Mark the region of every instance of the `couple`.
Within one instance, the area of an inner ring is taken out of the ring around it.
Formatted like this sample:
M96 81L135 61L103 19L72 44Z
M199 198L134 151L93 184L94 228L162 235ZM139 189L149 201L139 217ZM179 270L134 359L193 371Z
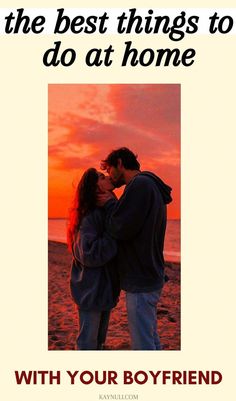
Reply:
M157 330L157 306L165 279L163 251L166 223L166 204L171 202L171 188L164 183L159 177L150 172L141 172L139 163L134 153L127 148L123 147L111 152L102 163L101 168L107 171L108 177L93 168L88 169L82 177L76 191L75 202L71 215L68 231L68 243L73 255L71 274L71 290L72 296L79 308L79 314L80 326L77 344L79 350L94 350L103 349L109 322L110 311L118 302L120 288L126 292L126 303L132 350L161 350L161 345ZM118 200L111 190L126 185L123 195Z

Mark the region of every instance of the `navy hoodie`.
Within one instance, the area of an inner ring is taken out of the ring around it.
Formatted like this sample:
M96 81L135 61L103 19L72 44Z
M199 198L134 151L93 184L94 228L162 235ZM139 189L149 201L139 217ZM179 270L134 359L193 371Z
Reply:
M107 230L114 238L118 240L118 256L117 261L119 269L121 288L126 291L131 292L150 292L162 288L165 280L163 251L167 217L166 205L172 201L170 194L172 189L153 173L144 171L133 178L126 187L123 194L119 200L109 200L104 206L108 214L107 221Z

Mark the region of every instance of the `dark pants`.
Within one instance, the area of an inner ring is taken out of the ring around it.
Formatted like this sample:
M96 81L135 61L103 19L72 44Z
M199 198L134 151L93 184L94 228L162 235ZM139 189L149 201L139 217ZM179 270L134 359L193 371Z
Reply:
M105 311L83 310L79 309L79 317L80 325L79 334L77 340L77 346L78 350L101 350L105 342L109 321L110 313L110 309L109 311Z

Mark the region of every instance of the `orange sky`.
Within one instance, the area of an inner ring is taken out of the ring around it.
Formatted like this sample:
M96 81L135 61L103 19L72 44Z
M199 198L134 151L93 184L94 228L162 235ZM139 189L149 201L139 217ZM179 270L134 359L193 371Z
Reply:
M168 206L168 218L180 218L180 85L174 84L116 84L112 85L58 84L50 84L48 88L49 120L49 217L66 217L70 206L73 190L84 170L90 167L99 169L101 160L113 149L125 146L131 149L138 157L142 170L151 170L161 177L166 183L172 187L173 202Z

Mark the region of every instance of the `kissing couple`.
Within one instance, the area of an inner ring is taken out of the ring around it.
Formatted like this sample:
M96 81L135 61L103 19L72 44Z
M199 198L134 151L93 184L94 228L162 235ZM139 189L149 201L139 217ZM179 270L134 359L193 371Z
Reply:
M121 288L125 291L128 322L132 350L162 350L157 328L157 306L165 280L164 261L163 253L167 216L167 204L171 202L171 188L152 172L140 170L140 165L135 154L125 146L111 152L101 164L101 169L107 173L107 176L92 167L85 171L76 189L68 227L68 245L73 257L72 261L70 285L72 297L78 307L79 319L79 332L77 340L77 350L100 350L104 349L111 310L117 305ZM118 200L114 193L113 189L125 185L124 192Z

